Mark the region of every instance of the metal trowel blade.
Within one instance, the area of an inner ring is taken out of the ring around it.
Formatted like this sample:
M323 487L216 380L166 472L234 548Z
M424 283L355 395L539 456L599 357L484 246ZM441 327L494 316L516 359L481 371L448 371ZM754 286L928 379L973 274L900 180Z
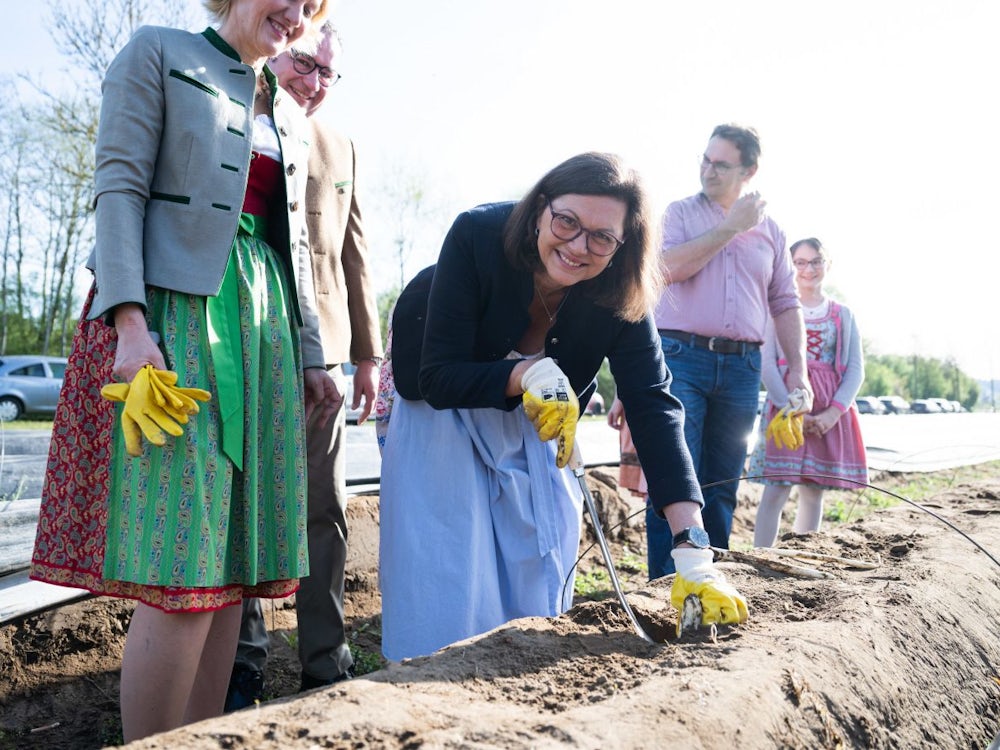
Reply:
M678 615L676 632L678 639L685 633L697 631L701 627L703 615L703 606L699 597L695 594L689 594L684 600L680 611Z

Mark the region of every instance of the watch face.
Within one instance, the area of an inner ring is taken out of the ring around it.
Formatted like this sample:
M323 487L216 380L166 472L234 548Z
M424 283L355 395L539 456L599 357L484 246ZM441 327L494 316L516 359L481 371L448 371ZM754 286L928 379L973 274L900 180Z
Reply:
M710 545L710 539L708 533L703 528L697 527L692 527L688 529L688 541L693 545L699 548L708 548Z
M706 531L699 527L690 527L685 529L674 537L674 547L686 542L697 548L704 549L710 547L710 540Z

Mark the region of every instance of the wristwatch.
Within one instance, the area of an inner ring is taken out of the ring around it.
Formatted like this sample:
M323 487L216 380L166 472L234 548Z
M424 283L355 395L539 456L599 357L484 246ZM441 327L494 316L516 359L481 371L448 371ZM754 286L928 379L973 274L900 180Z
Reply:
M675 549L680 545L686 543L697 549L706 549L710 547L710 539L707 532L702 527L688 527L673 536L673 548Z

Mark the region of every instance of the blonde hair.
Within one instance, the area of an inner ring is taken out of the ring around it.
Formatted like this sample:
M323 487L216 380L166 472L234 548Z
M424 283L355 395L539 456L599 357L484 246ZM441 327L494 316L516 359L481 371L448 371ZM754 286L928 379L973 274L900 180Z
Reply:
M203 4L207 11L215 21L223 21L229 14L234 0L203 0ZM318 25L327 17L329 10L329 5L328 0L319 0L319 8L309 21L311 27L310 34L318 30Z

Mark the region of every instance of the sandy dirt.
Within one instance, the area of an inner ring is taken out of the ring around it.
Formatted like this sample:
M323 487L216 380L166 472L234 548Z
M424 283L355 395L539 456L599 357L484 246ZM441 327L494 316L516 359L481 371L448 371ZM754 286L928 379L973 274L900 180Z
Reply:
M294 608L269 610L272 644L266 704L129 745L135 748L623 748L673 747L694 748L985 748L1000 730L1000 566L939 520L903 504L806 536L784 535L781 546L882 562L875 570L848 569L839 564L807 562L833 576L818 581L775 575L740 564L724 563L731 579L750 601L750 622L675 638L668 579L648 583L639 563L645 558L641 514L609 533L630 600L644 626L663 644L651 645L632 633L614 596L582 600L563 617L523 619L425 658L390 665L333 687L298 695ZM131 606L122 601L94 599L0 628L0 748L96 748L120 742L117 671ZM940 491L924 504L1000 558L1000 478L987 476ZM347 607L353 645L377 652L379 604L369 530L358 534L364 560L351 570ZM610 475L590 472L607 529L624 520L636 506L618 494ZM734 533L733 548L748 547L757 488L743 487ZM592 580L604 570L598 550L588 551L580 570ZM371 518L375 500L358 501ZM365 668L382 666L369 656Z

